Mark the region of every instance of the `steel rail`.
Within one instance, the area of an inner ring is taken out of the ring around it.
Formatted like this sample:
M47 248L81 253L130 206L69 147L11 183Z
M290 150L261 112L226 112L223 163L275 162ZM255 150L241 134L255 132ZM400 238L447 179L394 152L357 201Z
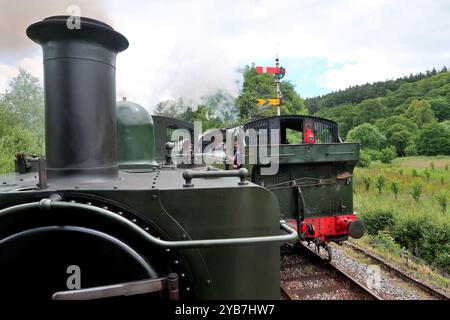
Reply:
M299 244L310 252L312 253L318 258L325 262L334 270L349 281L350 283L368 295L372 297L376 300L384 300L380 296L362 284L353 277L348 273L340 268L333 262L327 262L316 252L308 246L304 244L300 241Z
M415 278L409 274L405 272L372 253L349 242L344 242L344 245L350 248L355 251L363 254L383 265L385 267L390 271L394 272L395 274L404 280L413 283L425 291L437 298L443 300L450 300L450 296L439 289L435 288L420 280Z

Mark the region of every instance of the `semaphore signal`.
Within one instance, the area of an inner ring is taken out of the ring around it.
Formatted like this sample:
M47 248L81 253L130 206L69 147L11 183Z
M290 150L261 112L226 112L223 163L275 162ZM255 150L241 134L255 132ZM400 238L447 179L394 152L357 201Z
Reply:
M267 99L257 99L258 103L257 102L258 106L265 105L270 105L277 106L281 104L281 99L278 99L271 98Z
M257 99L258 103L258 106L266 105L272 105L276 106L277 110L277 116L281 116L281 109L282 99L280 85L280 81L284 76L286 71L285 68L279 66L279 59L280 58L276 57L276 67L268 67L256 66L256 72L259 74L264 73L271 74L275 74L277 79L276 84L276 90L277 98L263 99Z
M274 67L268 67L256 66L256 72L259 74L263 73L274 74L278 74L280 72L280 68Z

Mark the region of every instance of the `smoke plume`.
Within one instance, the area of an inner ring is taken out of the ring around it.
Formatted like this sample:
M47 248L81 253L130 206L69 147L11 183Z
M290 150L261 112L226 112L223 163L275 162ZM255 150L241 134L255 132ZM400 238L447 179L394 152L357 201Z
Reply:
M101 20L107 23L111 22L110 18L107 14L106 2L98 0L94 1L90 0L79 0L75 1L67 0L43 0L37 1L15 0L2 0L1 6L0 29L0 55L7 56L16 56L33 46L33 42L28 39L25 32L26 28L31 24L49 16L56 15L65 15L69 14L67 11L70 5L74 5L80 8L81 15Z

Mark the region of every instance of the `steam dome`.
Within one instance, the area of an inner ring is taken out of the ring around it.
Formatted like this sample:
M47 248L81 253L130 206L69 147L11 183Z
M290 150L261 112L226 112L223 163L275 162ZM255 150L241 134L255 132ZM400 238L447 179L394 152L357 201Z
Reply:
M117 129L118 155L119 167L123 169L134 169L152 167L157 166L154 156L154 127L152 118L146 110L138 104L128 101L124 97L123 101L119 101L116 105L117 111Z

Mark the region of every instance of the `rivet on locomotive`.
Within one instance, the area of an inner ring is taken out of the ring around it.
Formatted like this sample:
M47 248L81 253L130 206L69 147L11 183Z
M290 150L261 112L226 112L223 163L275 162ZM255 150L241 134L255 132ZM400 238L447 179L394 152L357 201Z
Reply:
M29 26L26 34L43 48L46 142L46 157L16 156L16 173L0 176L0 280L2 295L10 299L59 300L79 300L126 296L149 299L280 299L280 245L298 239L298 233L280 218L280 206L273 192L247 180L248 170L217 171L197 165L186 168L175 167L171 158L172 143L165 143L165 150L156 149L149 139L158 135L151 117L140 106L124 101L116 107L115 75L116 55L128 47L128 40L105 23L82 17L80 28L68 29L66 16L52 16ZM340 206L347 212L350 201L347 197Z

